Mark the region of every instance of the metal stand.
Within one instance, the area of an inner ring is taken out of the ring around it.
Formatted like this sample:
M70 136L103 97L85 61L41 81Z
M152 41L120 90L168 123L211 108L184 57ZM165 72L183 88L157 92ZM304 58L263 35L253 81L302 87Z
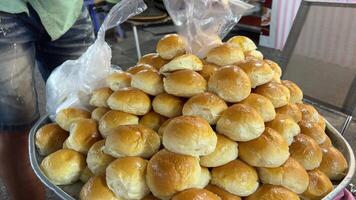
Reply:
M139 41L137 30L137 27L134 25L132 25L133 32L135 41L136 48L138 60L139 59L141 58L141 53Z
M341 133L343 136L349 126L352 120L352 116L347 116L346 120L345 121L341 130Z

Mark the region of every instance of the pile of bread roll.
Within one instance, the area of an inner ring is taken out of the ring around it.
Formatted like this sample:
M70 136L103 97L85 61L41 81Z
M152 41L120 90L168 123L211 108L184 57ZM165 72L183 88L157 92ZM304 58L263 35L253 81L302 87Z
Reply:
M85 183L79 195L81 200L122 199L129 200L152 199L193 200L197 199L214 200L235 200L243 198L247 200L302 199L321 199L334 189L331 181L341 180L349 167L342 153L334 147L325 132L325 121L315 108L302 102L303 92L293 81L281 80L281 70L277 63L263 58L262 53L256 50L256 46L248 37L236 36L209 51L204 60L186 52L184 39L174 33L162 38L157 45L157 52L143 56L137 64L126 71L116 71L107 78L107 87L98 89L93 92L90 103L93 107L92 112L75 108L69 108L62 110L57 114L55 123L48 124L39 129L36 136L36 145L40 154L45 156L40 166L43 172L55 185L68 185L80 180Z

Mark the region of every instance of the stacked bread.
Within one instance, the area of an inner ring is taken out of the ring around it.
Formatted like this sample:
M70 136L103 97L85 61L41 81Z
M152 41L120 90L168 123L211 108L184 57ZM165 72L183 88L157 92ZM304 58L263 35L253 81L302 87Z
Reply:
M205 58L201 59L192 54L185 52L185 42L179 35L171 34L161 39L157 46L157 52L143 56L136 65L130 68L125 72L119 71L112 74L107 78L107 87L95 90L89 103L96 108L91 112L74 108L67 108L58 113L55 124L47 124L36 133L36 144L40 153L45 156L41 164L42 171L54 184L63 185L74 183L79 180L86 182L80 193L80 200L93 199L158 199L187 200L192 199L221 200L240 199L245 196L247 200L300 199L320 199L329 193L333 188L331 180L342 180L348 166L344 157L332 144L325 132L325 121L313 106L302 103L303 93L293 81L281 80L281 70L277 63L265 59L250 39L243 36L235 36L225 43L210 50Z

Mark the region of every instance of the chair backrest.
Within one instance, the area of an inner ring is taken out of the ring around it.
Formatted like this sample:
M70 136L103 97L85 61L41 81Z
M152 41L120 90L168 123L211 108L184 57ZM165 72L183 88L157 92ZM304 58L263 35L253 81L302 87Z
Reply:
M355 111L356 103L356 4L340 3L327 3L303 1L300 7L292 28L282 53L282 67L284 72L283 79L291 80L297 83L303 90L306 98L315 102L344 113L350 116Z

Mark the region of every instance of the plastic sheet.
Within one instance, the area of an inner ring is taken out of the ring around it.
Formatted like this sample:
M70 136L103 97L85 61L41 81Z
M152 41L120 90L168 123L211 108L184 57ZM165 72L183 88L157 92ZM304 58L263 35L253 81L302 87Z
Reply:
M85 53L76 60L68 60L54 70L48 79L46 85L46 110L52 120L54 119L57 112L63 108L72 107L87 109L89 108L89 98L93 90L105 86L105 78L112 72L111 63L112 52L109 46L105 41L105 31L120 24L129 18L142 12L147 8L143 0L122 0L112 8L103 23L98 33L98 36L95 42L89 47Z

